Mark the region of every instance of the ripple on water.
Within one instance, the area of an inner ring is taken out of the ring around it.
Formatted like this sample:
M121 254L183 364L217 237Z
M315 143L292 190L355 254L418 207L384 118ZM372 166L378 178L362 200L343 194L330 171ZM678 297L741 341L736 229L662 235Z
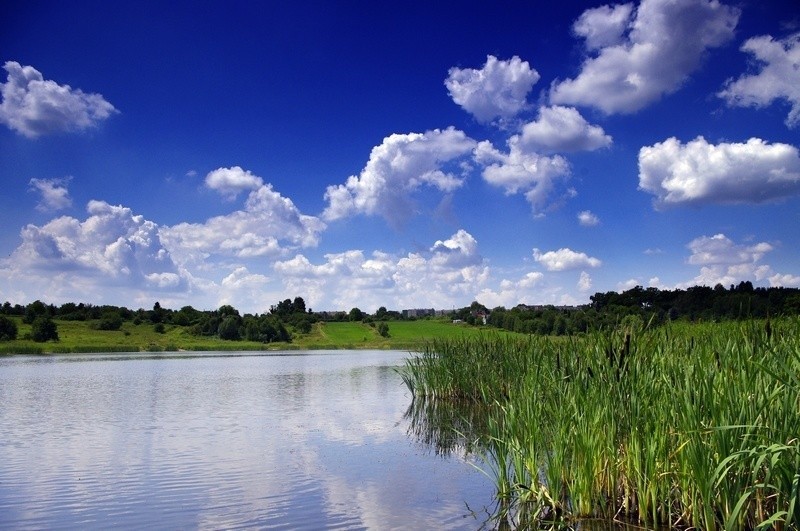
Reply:
M403 414L411 401L398 375L386 367L402 363L404 353L378 352L341 353L292 356L206 356L166 359L155 357L49 357L46 362L24 357L0 358L0 517L0 528L164 528L384 529L401 528L474 529L481 524L464 516L467 501L473 507L492 502L492 487L482 475L457 457L443 458L409 440Z

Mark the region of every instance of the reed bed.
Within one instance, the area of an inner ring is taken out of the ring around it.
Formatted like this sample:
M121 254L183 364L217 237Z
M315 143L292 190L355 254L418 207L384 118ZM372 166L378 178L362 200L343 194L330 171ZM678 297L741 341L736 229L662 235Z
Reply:
M644 525L710 529L800 529L800 318L756 322L691 325L679 323L651 330L623 330L557 340L539 337L515 339L488 336L476 339L434 341L408 361L400 373L414 396L431 400L465 400L492 407L479 448L488 471L496 482L500 511L497 518L518 528L536 527L545 522L568 523L589 517L639 522Z

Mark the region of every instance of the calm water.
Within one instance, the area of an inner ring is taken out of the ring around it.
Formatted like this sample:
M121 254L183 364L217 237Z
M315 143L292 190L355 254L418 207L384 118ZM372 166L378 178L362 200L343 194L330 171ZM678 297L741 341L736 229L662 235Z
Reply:
M430 431L412 425L406 412L412 399L393 367L401 365L406 353L381 351L257 354L208 353L166 357L141 354L0 357L0 528L146 528L425 529L476 529L485 524L493 497L493 484L473 467L458 448L446 453L430 445Z

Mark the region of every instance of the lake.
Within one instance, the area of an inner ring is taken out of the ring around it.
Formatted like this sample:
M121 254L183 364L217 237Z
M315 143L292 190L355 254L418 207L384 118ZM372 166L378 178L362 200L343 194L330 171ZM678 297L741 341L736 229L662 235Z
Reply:
M462 446L449 440L445 447L438 445L417 415L408 414L412 397L394 368L402 364L408 353L389 351L315 351L309 352L255 353L83 354L0 357L0 528L136 528L409 529L477 529L487 523L495 494L493 482L474 467Z

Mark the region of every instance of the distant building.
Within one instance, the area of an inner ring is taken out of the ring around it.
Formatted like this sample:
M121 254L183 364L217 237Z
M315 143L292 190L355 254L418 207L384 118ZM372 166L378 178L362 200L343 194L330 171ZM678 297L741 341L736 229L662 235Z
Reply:
M541 311L551 309L565 311L574 311L582 309L586 307L586 305L575 306L569 305L538 305L518 304L515 308L517 309L531 311Z
M405 309L401 312L404 318L416 318L436 315L436 310L432 309Z

